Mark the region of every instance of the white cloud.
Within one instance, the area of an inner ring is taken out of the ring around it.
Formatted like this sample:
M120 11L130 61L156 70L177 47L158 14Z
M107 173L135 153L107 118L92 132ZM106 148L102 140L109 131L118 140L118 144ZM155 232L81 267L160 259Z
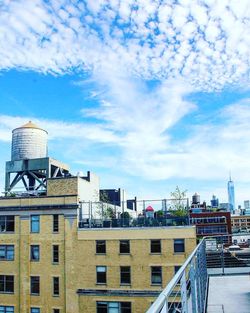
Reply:
M120 167L127 173L136 174L149 179L165 179L173 177L200 179L213 179L226 177L229 169L234 169L243 181L247 181L250 174L248 139L250 134L248 124L250 107L249 102L234 104L217 113L222 115L219 125L213 121L206 121L203 125L190 123L188 131L180 141L172 135L172 128L181 125L181 120L198 109L195 105L185 100L185 95L194 90L218 90L231 84L249 87L250 39L250 2L246 0L225 1L203 0L176 1L131 0L127 1L110 0L66 1L20 0L16 1L2 1L0 5L0 70L17 69L28 69L44 73L63 74L77 70L91 72L98 89L91 94L101 101L100 107L82 111L82 115L95 117L95 122L72 124L61 121L37 120L39 124L47 129L54 140L65 139L76 140L78 145L99 143L115 147L119 150ZM26 122L29 117L22 118L6 116L0 116L0 141L10 141L10 130ZM154 79L159 81L158 87L148 88L146 83L147 79ZM79 152L74 151L75 160L81 157Z
M137 1L132 0L120 2L115 0L111 1L62 1L64 2L35 0L31 2L26 0L8 1L0 3L0 69L22 68L45 72L61 74L72 71L76 68L80 70L92 70L106 68L109 64L121 71L127 71L132 75L136 75L142 78L156 78L165 80L169 77L186 80L199 89L219 89L231 83L245 84L249 79L249 54L250 4L249 0L233 1L179 1L178 6L173 0L167 3L150 0ZM195 59L206 58L206 75L195 66ZM238 59L236 71L234 60ZM224 65L220 68L215 64L220 63ZM224 64L227 59L226 72Z
M61 121L45 119L32 118L28 116L26 117L17 117L5 115L0 115L0 140L5 141L11 141L11 131L17 127L25 124L29 119L36 123L41 127L47 130L49 134L50 139L60 140L61 139L72 139L85 140L85 142L111 143L115 143L118 139L111 129L109 129L103 125L93 124L94 125L83 123L70 123Z
M167 83L158 85L149 93L145 93L147 86L139 80L133 81L126 77L113 77L108 80L103 81L103 85L98 88L103 90L97 96L103 100L101 108L83 110L82 114L100 119L102 123L91 122L87 124L81 123L67 123L60 121L38 119L34 121L49 131L50 138L56 147L62 139L63 145L57 153L70 155L72 163L99 168L115 167L119 168L119 175L133 176L148 180L157 180L176 179L180 181L187 179L191 179L195 181L216 181L225 180L228 176L229 170L232 170L233 178L247 190L244 184L249 182L250 168L249 126L250 112L250 99L229 105L214 112L215 119L206 120L200 123L194 118L190 119L181 132L183 136L179 139L172 135L172 126L180 128L182 118L199 111L193 104L184 100L185 95L190 92L190 88L183 84L178 85ZM10 141L11 129L21 125L27 121L29 117L0 116L0 141ZM98 144L98 153L95 152L95 144ZM67 144L67 149L65 149L65 140L69 140ZM207 196L208 191L201 190ZM216 193L220 189L214 187ZM213 192L212 186L209 192ZM108 145L109 149L105 149Z

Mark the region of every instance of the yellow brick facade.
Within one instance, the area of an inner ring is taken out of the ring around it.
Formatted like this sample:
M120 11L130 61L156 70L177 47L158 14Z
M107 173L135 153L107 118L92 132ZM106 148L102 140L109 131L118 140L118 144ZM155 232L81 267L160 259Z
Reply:
M196 244L195 227L164 227L142 228L106 229L77 229L77 199L73 197L47 198L43 202L38 198L22 200L16 199L0 200L0 215L15 215L15 233L0 232L0 245L14 244L15 257L13 261L0 261L0 275L14 275L15 282L13 294L0 293L0 305L15 306L15 313L30 313L30 307L40 308L42 313L53 313L53 309L59 309L61 313L96 313L96 301L132 302L132 313L144 313L153 301L155 297L145 293L154 291L158 292L164 287L174 274L174 266L181 265L194 248ZM151 266L162 266L162 286L151 286ZM131 284L127 286L120 286L120 266L131 266ZM107 282L104 286L96 284L96 266L107 266ZM40 295L30 295L30 280L30 276L40 276ZM40 215L40 233L31 233L30 227L31 215ZM30 260L30 245L40 245L40 260L36 262ZM160 239L162 252L158 254L150 253L150 239ZM130 240L130 253L126 255L119 254L119 240ZM174 240L180 238L185 239L185 253L174 253ZM106 240L106 254L102 255L96 254L96 240ZM52 283L53 277L59 277L60 287L60 296L53 296ZM52 257L52 245L59 245L59 263L54 265ZM59 233L53 233L53 214L59 215ZM94 294L96 290L120 291L119 295ZM142 292L142 294L133 296L132 292ZM128 290L130 294L122 294L122 290ZM90 290L91 294L86 293L85 290ZM68 206L75 204L75 208Z

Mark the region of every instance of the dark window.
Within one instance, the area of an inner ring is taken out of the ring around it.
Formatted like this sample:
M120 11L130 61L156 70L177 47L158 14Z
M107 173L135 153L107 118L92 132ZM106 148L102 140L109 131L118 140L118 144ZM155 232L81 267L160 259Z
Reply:
M10 275L0 275L0 292L3 293L14 293L14 276Z
M131 284L131 275L130 266L121 266L120 269L120 283L123 284Z
M171 313L182 312L182 303L180 302L174 302L172 301L168 303L168 311L166 312Z
M59 263L59 245L53 245L53 263Z
M53 295L55 296L59 296L59 277L53 277Z
M53 313L60 313L60 309L53 309Z
M132 302L122 302L120 303L121 313L130 313L132 312L131 303Z
M14 232L15 230L15 216L0 216L0 232Z
M14 260L14 245L0 245L0 260L8 260L6 261ZM1 313L1 310L0 312Z
M99 254L105 254L106 252L106 241L104 240L97 240L96 243L96 253Z
M39 295L40 293L40 277L38 276L32 276L30 279L30 283L31 287L30 285L31 291L30 290L31 294L35 295Z
M40 257L40 249L39 245L31 245L30 250L30 260L33 261L39 261Z
M120 253L123 254L123 253L125 254L129 254L130 252L130 241L128 240L120 240Z
M106 266L97 266L96 269L96 273L97 283L102 284L106 284Z
M32 215L31 218L31 232L34 233L39 233L40 231L40 216L38 215Z
M161 253L161 240L151 240L151 253Z
M0 305L0 313L14 313L14 307L12 306L6 306Z
M181 267L182 266L174 266L174 276L176 274ZM180 283L181 277L178 282L179 285Z
M154 285L161 285L162 283L162 270L161 266L152 266L151 269L151 284Z
M185 252L185 244L184 239L174 239L174 252Z
M59 232L59 215L53 215L53 232Z
M40 308L31 308L30 311L30 313L40 313ZM1 312L0 311L0 313L1 313Z
M108 313L108 306L107 302L97 302L97 313Z
M97 302L97 313L131 313L132 311L131 303L129 302Z

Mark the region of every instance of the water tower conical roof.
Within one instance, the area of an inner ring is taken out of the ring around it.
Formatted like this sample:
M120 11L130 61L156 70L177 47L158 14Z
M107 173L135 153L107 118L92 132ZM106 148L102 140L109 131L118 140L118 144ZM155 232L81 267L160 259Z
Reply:
M30 128L43 130L43 131L47 132L47 131L43 129L31 121L29 121L29 122L19 127L18 127L12 131L15 131L16 129Z

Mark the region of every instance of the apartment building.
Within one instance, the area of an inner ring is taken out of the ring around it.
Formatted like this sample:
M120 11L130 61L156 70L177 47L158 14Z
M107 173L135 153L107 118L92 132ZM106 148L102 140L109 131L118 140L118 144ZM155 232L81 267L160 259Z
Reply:
M193 250L196 244L195 226L178 226L132 227L132 224L125 227L105 227L105 220L96 229L90 222L88 227L82 227L82 201L95 201L95 189L99 181L89 173L86 177L71 176L66 167L42 154L33 159L18 159L14 152L13 160L6 163L6 178L5 196L0 197L0 313L109 313L135 313L144 312ZM26 129L22 135L34 135L39 128L30 122L20 130ZM16 193L13 187L19 183L23 184L24 192ZM35 152L36 140L30 140L29 144ZM23 150L13 149L19 153Z
M190 213L190 224L192 225L196 225L196 230L198 239L199 238L201 238L205 236L213 236L230 235L232 234L231 221L231 216L230 212L218 212L204 211L206 212L198 213Z
M232 228L233 232L248 231L250 231L250 215L246 215L234 216L235 215L231 216L231 220Z
M77 197L67 195L58 197L50 196L26 198L0 198L0 312L39 313L115 312L144 312L160 291L164 287L194 248L196 243L195 228L191 226L178 227L102 228L78 228L78 204Z

